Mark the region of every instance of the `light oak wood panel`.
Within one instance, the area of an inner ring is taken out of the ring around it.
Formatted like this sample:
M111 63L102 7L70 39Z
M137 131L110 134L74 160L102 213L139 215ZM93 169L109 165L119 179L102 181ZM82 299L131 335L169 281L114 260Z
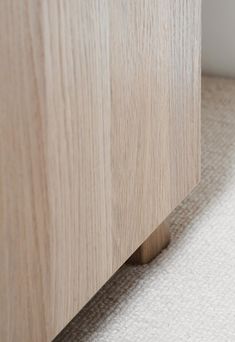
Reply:
M52 323L53 331L58 332L105 282L112 273L111 187L110 146L110 81L109 58L109 30L108 1L73 1L48 1L44 9L45 19L43 30L44 37L45 65L47 101L47 146L48 194L51 219L50 229L52 233L51 242L51 259Z
M1 268L0 289L0 336L5 341L49 341L59 332L105 282L153 231L198 182L200 175L200 10L200 0L54 0L48 1L38 0L0 1L0 104L1 108L0 129L0 251Z
M0 1L0 137L0 273L0 340L5 342L26 341L48 341L50 318L48 314L50 302L50 232L49 228L50 216L48 202L48 191L46 177L44 122L45 107L44 76L42 68L44 61L41 47L40 24L36 11L40 11L39 2L13 1Z
M111 124L112 140L111 145L113 208L113 222L117 228L113 229L114 247L114 267L118 266L121 260L125 260L130 250L135 250L139 245L139 241L144 241L191 190L197 183L200 177L200 31L200 1L194 0L186 1L182 0L168 1L128 1L122 0L110 2L110 42L111 84L112 94L111 103L112 115ZM122 242L125 235L125 243Z

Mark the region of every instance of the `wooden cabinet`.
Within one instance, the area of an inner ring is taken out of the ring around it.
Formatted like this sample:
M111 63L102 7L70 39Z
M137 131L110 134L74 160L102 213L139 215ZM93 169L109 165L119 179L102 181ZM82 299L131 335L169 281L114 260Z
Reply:
M187 195L200 179L200 0L36 0L1 0L0 5L0 198L0 335L2 341L35 342L50 341L74 316L95 293Z

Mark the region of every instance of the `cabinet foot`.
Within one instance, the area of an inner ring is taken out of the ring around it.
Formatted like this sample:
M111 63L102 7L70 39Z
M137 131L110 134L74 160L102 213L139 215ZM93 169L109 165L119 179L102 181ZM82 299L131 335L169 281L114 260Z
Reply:
M145 264L150 262L151 261L169 244L170 240L169 225L165 222L160 225L157 228L142 244L133 254L130 258L128 262L139 264Z

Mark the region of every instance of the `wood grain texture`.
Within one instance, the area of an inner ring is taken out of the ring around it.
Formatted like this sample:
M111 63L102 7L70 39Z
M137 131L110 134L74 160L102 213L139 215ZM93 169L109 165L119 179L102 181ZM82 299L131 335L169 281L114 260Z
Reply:
M141 245L133 254L129 259L128 262L136 264L146 264L150 262L159 254L160 254L163 249L166 248L170 241L170 235L168 223L164 222L163 223L159 225L156 229Z
M0 1L0 104L1 108L0 127L0 294L0 336L3 341L35 342L50 341L73 317L94 294L166 217L200 180L200 0L50 0Z

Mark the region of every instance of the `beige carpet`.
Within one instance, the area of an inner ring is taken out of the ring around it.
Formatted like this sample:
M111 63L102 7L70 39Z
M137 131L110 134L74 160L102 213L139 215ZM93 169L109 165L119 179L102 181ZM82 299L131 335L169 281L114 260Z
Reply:
M172 241L169 247L160 256L147 266L124 266L117 273L58 337L55 341L102 342L179 342L183 341L204 342L235 342L235 81L212 78L204 78L203 83L202 110L202 181L195 191L175 210L170 219L171 225Z

